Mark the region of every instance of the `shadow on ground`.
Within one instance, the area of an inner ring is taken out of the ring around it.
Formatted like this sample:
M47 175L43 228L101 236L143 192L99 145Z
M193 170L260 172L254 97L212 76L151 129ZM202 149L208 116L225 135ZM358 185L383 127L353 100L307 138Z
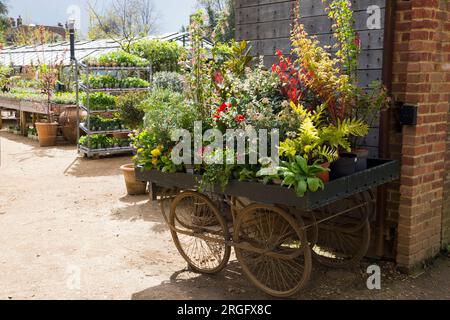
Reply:
M59 145L52 147L40 147L38 141L32 140L26 137L15 135L6 131L0 131L0 137L7 140L20 144L27 145L25 146L31 147L31 151L25 156L21 153L16 155L14 154L10 154L14 157L18 157L16 162L22 162L36 157L45 158L55 158L55 154L54 149L63 150L73 150L75 153L77 149L76 146L70 145Z
M121 175L120 167L125 164L132 163L131 157L117 156L112 156L107 158L93 159L89 159L81 156L74 159L72 163L68 166L64 172L64 174L71 176L78 177L93 177L110 176L114 176Z
M360 267L353 269L333 269L314 263L311 280L299 294L291 299L297 300L389 300L404 299L408 300L425 299L449 299L448 284L448 272L445 267L450 268L450 258L438 258L436 264L419 277L411 277L397 272L393 263L376 261L381 268L382 272L381 290L369 290L367 286L368 276L366 268L376 262L367 260L363 261ZM207 275L194 273L185 268L173 274L170 280L132 295L132 300L155 300L168 299L183 300L187 299L200 300L258 300L275 299L260 291L248 281L237 261L232 261L223 271L215 275Z
M113 221L114 220L137 221L143 221L155 223L152 227L152 232L158 233L169 232L169 228L167 227L164 219L158 204L156 201L153 202L149 200L149 195L145 195L143 196L126 196L121 198L120 201L127 205L124 207L116 208L111 211Z
M252 299L269 299L270 297L257 291L249 282L236 261L231 261L224 270L217 274L213 275L198 274L186 269L176 272L171 276L169 281L166 281L157 286L139 292L132 295L132 300L164 300L168 299L183 300L212 300L229 299L238 300L249 299L249 293Z

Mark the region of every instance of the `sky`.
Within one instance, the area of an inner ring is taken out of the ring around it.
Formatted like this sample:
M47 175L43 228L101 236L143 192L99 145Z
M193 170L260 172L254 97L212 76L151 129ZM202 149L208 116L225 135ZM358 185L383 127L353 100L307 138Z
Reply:
M9 16L17 18L19 14L26 23L40 24L49 25L57 25L58 22L65 23L70 15L67 11L74 8L71 12L76 12L76 8L80 8L80 25L82 32L86 35L89 23L87 13L87 0L7 0L9 11ZM179 31L182 25L187 25L189 22L189 17L195 10L197 0L153 0L158 14L158 34L170 33ZM99 6L107 6L112 0L96 0Z

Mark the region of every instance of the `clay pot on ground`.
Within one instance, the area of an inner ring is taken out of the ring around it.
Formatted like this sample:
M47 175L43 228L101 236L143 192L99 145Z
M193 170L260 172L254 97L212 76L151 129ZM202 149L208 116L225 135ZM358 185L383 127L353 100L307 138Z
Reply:
M64 136L67 141L73 144L77 143L77 111L78 107L75 106L64 107L64 111L60 114L59 118L59 122L62 127L62 131ZM80 110L80 118L86 117L86 112Z
M327 184L330 180L330 174L329 170L318 175L318 178L323 181L323 183ZM329 164L328 162L321 165L323 168L328 169L330 168L330 162Z
M342 153L337 161L334 162L331 166L331 171L330 176L333 180L348 176L354 174L356 171L357 159L357 155L352 153Z
M55 122L51 123L42 123L36 122L35 124L38 134L38 139L41 147L46 147L55 146L56 144L57 135L58 123Z
M147 183L145 182L137 181L135 175L135 168L133 164L126 164L128 165L123 165L120 169L122 170L124 177L126 185L128 195L142 195L147 193Z
M360 172L366 170L368 166L369 150L364 148L360 148L352 150L352 153L356 154L357 156L356 172Z

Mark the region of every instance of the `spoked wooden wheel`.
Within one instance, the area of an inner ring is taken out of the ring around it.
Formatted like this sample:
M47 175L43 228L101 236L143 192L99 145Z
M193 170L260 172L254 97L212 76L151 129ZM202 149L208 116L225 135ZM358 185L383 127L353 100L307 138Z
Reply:
M213 274L221 271L227 264L230 258L231 248L227 243L230 239L228 228L224 218L223 218L218 210L208 197L195 192L188 191L178 195L172 202L169 223L173 239L177 249L193 270L202 273Z
M306 236L306 232L302 229L303 225L283 210L277 207L254 204L248 207L239 213L235 227L234 235L235 249L237 258L242 267L244 272L253 284L269 295L282 298L294 295L303 288L309 279L312 267L311 253Z
M367 253L370 241L370 231L369 212L367 204L362 197L358 195L344 200L326 208L321 213L317 213L317 220L331 216L340 212L344 213L330 220L325 221L319 224L318 240L316 244L313 248L313 257L320 263L329 267L338 268L354 267L359 264Z

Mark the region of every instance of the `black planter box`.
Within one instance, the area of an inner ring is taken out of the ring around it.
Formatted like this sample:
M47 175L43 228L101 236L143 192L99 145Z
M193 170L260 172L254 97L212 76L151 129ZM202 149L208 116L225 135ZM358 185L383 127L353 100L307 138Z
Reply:
M214 192L230 196L244 197L249 199L254 202L268 204L281 204L307 211L314 210L348 197L374 188L399 179L399 165L398 161L388 160L368 159L368 169L348 176L331 181L325 185L325 190L314 193L308 193L302 198L298 197L294 191L285 187L277 185L267 185L257 182L249 182L231 181L224 191L218 187ZM170 188L175 187L182 189L197 189L202 176L180 173L169 174L154 170L147 171L139 167L136 170L136 178L141 181L147 181L155 184L158 186Z

